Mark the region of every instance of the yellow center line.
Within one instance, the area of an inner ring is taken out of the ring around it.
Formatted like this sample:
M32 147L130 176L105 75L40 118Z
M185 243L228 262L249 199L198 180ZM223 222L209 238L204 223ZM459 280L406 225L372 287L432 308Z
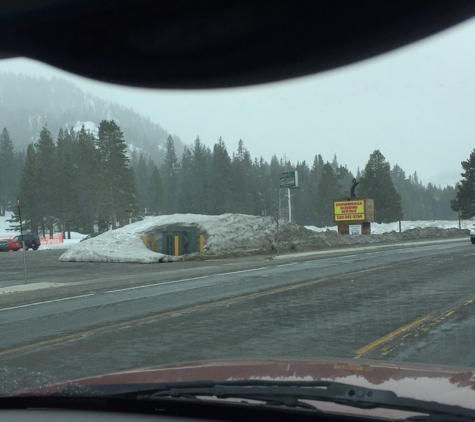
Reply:
M359 349L354 352L356 354L355 359L359 358L364 354L401 333L406 331L424 321L435 314L437 313L433 311L393 331L378 339ZM416 332L425 332L444 321L453 315L458 311L475 302L475 297L472 297L460 304L449 310L444 312L443 314L420 327ZM388 354L387 347L386 350L380 357ZM399 346L394 346L389 351L392 351ZM403 339L411 334L406 334Z
M257 297L311 285L331 280L382 269L392 267L392 265L385 265L383 266L366 269L308 281L248 294L220 300L207 303L165 312L129 320L71 334L57 337L50 339L20 346L13 348L0 351L0 356L8 355L36 348L49 346L64 342L78 339L95 334L128 327L128 326L153 320L176 315L187 312L191 312L242 300L252 299Z
M358 358L362 355L392 338L403 332L408 330L414 326L422 322L427 319L431 316L435 314L435 310L395 330L381 337L374 341L359 349L354 352L357 356L354 358Z

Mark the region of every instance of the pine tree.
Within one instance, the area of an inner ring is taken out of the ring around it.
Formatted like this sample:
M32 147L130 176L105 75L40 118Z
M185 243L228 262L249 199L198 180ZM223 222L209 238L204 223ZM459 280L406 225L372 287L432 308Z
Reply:
M37 165L36 170L36 174L38 190L38 197L36 206L41 214L40 229L43 236L46 236L46 230L47 228L51 237L54 233L54 226L56 222L57 210L59 199L56 189L57 175L54 169L56 162L56 147L50 132L45 125L40 132L38 142L35 144Z
M218 215L223 213L230 212L231 202L231 173L232 169L231 164L231 160L228 154L225 144L221 137L214 146L213 151L211 167L210 188L210 213Z
M86 132L84 125L78 133L77 140L77 152L74 156L73 164L75 177L78 188L77 208L75 215L75 227L79 231L92 234L95 230L95 224L98 220L103 205L105 194L105 185L103 181L101 167L101 158L99 150L95 146L94 136Z
M165 157L161 167L165 198L164 211L167 214L172 214L177 212L178 194L178 162L173 139L170 134L167 139Z
M461 217L465 219L472 218L475 214L475 149L474 149L467 160L460 162L464 171L461 174L462 178L457 185L457 189L456 198L450 202L452 211L460 212Z
M284 168L282 164L279 160L276 155L273 155L270 162L269 167L269 179L271 182L269 190L270 204L268 205L269 209L268 213L271 215L277 215L281 210L281 204L279 204L282 190L279 186L279 173L283 172Z
M337 177L335 173L334 168L331 164L327 162L324 165L321 172L321 176L319 181L316 196L316 215L317 213L316 225L321 227L333 225L333 200L340 198L340 188Z
M376 221L380 223L397 221L402 218L401 197L395 188L391 177L390 166L383 155L379 150L375 150L370 156L364 170L363 175L360 180L359 191L358 196L370 198L374 199L376 217Z
M208 165L211 160L209 150L203 145L198 136L193 145L191 166L192 180L191 178L192 185L188 188L191 188L191 213L206 214L208 209L209 172Z
M127 148L123 135L119 127L114 120L108 121L104 120L99 123L98 139L96 140L96 144L101 156L101 167L103 180L105 187L105 214L111 218L112 229L117 228L119 221L126 222L128 217L127 210L132 209L136 206L137 199L135 177L132 169L128 166L129 160L126 154Z
M313 225L318 221L317 208L317 199L318 185L323 171L324 163L322 156L319 154L314 156L314 159L310 173L309 187L308 192L308 200L310 204L311 209L310 214L310 224Z
M254 210L254 199L252 193L254 188L253 183L253 164L248 150L245 148L242 140L240 140L238 144L238 149L236 154L234 155L232 164L233 176L232 190L233 192L233 208L235 213L253 214Z
M13 144L8 131L5 127L0 135L0 207L4 211L7 207L11 207L15 200L15 194L17 189L19 173L17 167L17 161L14 153Z
M313 224L311 201L309 200L310 195L312 195L310 181L310 169L305 161L297 164L295 168L298 172L299 184L299 189L291 189L292 211L292 221L302 225L306 225Z
M276 188L272 184L272 180L270 176L270 166L261 156L259 160L255 159L254 162L254 180L255 178L254 187L255 185L254 191L255 215L261 215L265 216L274 214L274 210L271 205L272 189Z
M63 131L59 130L56 149L56 156L55 161L52 167L56 173L55 186L55 213L59 220L59 225L64 236L67 231L67 237L71 239L71 226L74 222L77 213L78 185L79 180L75 178L71 154L67 151L71 151L63 135Z
M136 178L138 198L138 204L140 209L143 212L146 207L147 199L149 194L148 190L148 186L151 175L148 172L148 167L144 157L142 152L137 160L132 157L131 163L131 167L133 168Z
M29 231L36 234L39 234L39 225L43 218L43 214L37 205L38 205L40 197L40 182L38 178L38 170L37 155L33 144L30 144L27 148L25 163L19 183L18 198L20 199L21 213L24 231ZM20 226L19 221L18 208L14 206L14 217L9 221L11 231L20 231Z
M193 154L189 148L185 147L182 156L181 164L178 170L177 168L178 177L178 191L179 191L177 200L178 202L176 211L182 213L189 213L193 212L193 208L192 191L194 182L193 181L192 162L193 158Z
M147 214L157 215L161 214L163 206L163 190L161 177L158 168L154 166L149 180L147 192L148 192L146 203L147 209Z

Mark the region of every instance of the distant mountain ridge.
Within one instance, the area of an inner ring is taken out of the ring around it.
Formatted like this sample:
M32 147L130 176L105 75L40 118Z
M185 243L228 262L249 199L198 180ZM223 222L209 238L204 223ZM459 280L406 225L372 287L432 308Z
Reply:
M78 122L92 122L96 124L105 119L114 119L123 131L126 142L130 145L132 150L138 149L150 155L158 165L163 159L166 141L169 133L158 124L143 116L131 109L99 98L89 93L85 93L71 82L58 78L46 79L8 73L0 73L0 129L7 128L13 141L15 149L19 151L26 148L31 142L35 142L42 127L46 124L55 138L60 128L68 128L76 126ZM180 157L183 150L183 143L176 135L172 135L174 140L177 153Z

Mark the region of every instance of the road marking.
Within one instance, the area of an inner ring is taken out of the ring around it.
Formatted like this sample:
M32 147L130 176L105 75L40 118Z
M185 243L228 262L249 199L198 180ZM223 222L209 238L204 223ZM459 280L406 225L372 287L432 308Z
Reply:
M468 299L449 310L444 311L440 316L423 324L414 332L410 332L401 337L401 341L408 337L415 337L421 333L427 332L427 331L443 322L448 318L454 315L458 311L475 302L475 296ZM364 354L390 339L428 319L437 313L435 311L427 314L420 318L415 320L408 324L395 330L390 333L359 349L354 352L356 354L355 359L359 358ZM382 359L391 352L398 348L400 344L381 347L382 354L377 359Z
M261 270L268 267L260 267L260 268L244 270L231 272L226 273L214 274L203 276L177 280L156 283L144 285L125 288L119 289L109 290L104 293L110 293L121 292L129 290L134 290L143 288L160 286L165 285L173 284L201 279L210 278L216 276L222 276L232 274L242 273Z
M249 269L236 271L224 273L214 274L215 275L220 276L232 274L237 274L241 273L252 272L267 269L270 267L258 267L260 268Z
M426 320L431 316L435 314L435 310L395 330L385 335L374 341L359 349L354 352L357 356L354 358L358 358L369 351L385 342L403 332L408 330L414 326Z
M42 347L50 346L64 342L78 339L95 334L128 327L135 324L151 321L184 313L196 311L212 307L239 301L251 299L266 295L285 291L310 285L372 271L384 269L391 267L387 265L350 272L320 279L316 279L299 283L266 290L211 302L152 315L133 319L96 328L33 343L20 346L0 351L0 356L4 356L37 348Z
M195 277L193 278L176 280L172 281L162 282L131 287L119 289L109 290L103 293L110 293L121 292L131 290L142 289L140 288L154 287L164 285L173 284L188 281L207 278L212 277L209 275L207 276Z
M91 294L87 294L75 296L64 298L50 300L46 301L38 302L22 305L14 306L15 307L4 308L0 309L0 312L18 309L23 308L51 303L56 302L64 301L73 299L86 297L96 295L93 293L89 293Z

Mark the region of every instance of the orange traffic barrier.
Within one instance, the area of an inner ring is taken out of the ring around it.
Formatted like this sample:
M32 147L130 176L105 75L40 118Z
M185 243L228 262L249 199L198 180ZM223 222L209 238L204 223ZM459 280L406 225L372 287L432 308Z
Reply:
M59 234L55 234L52 236L41 237L40 240L41 245L45 245L60 244L64 242L63 235L62 233L57 233Z

